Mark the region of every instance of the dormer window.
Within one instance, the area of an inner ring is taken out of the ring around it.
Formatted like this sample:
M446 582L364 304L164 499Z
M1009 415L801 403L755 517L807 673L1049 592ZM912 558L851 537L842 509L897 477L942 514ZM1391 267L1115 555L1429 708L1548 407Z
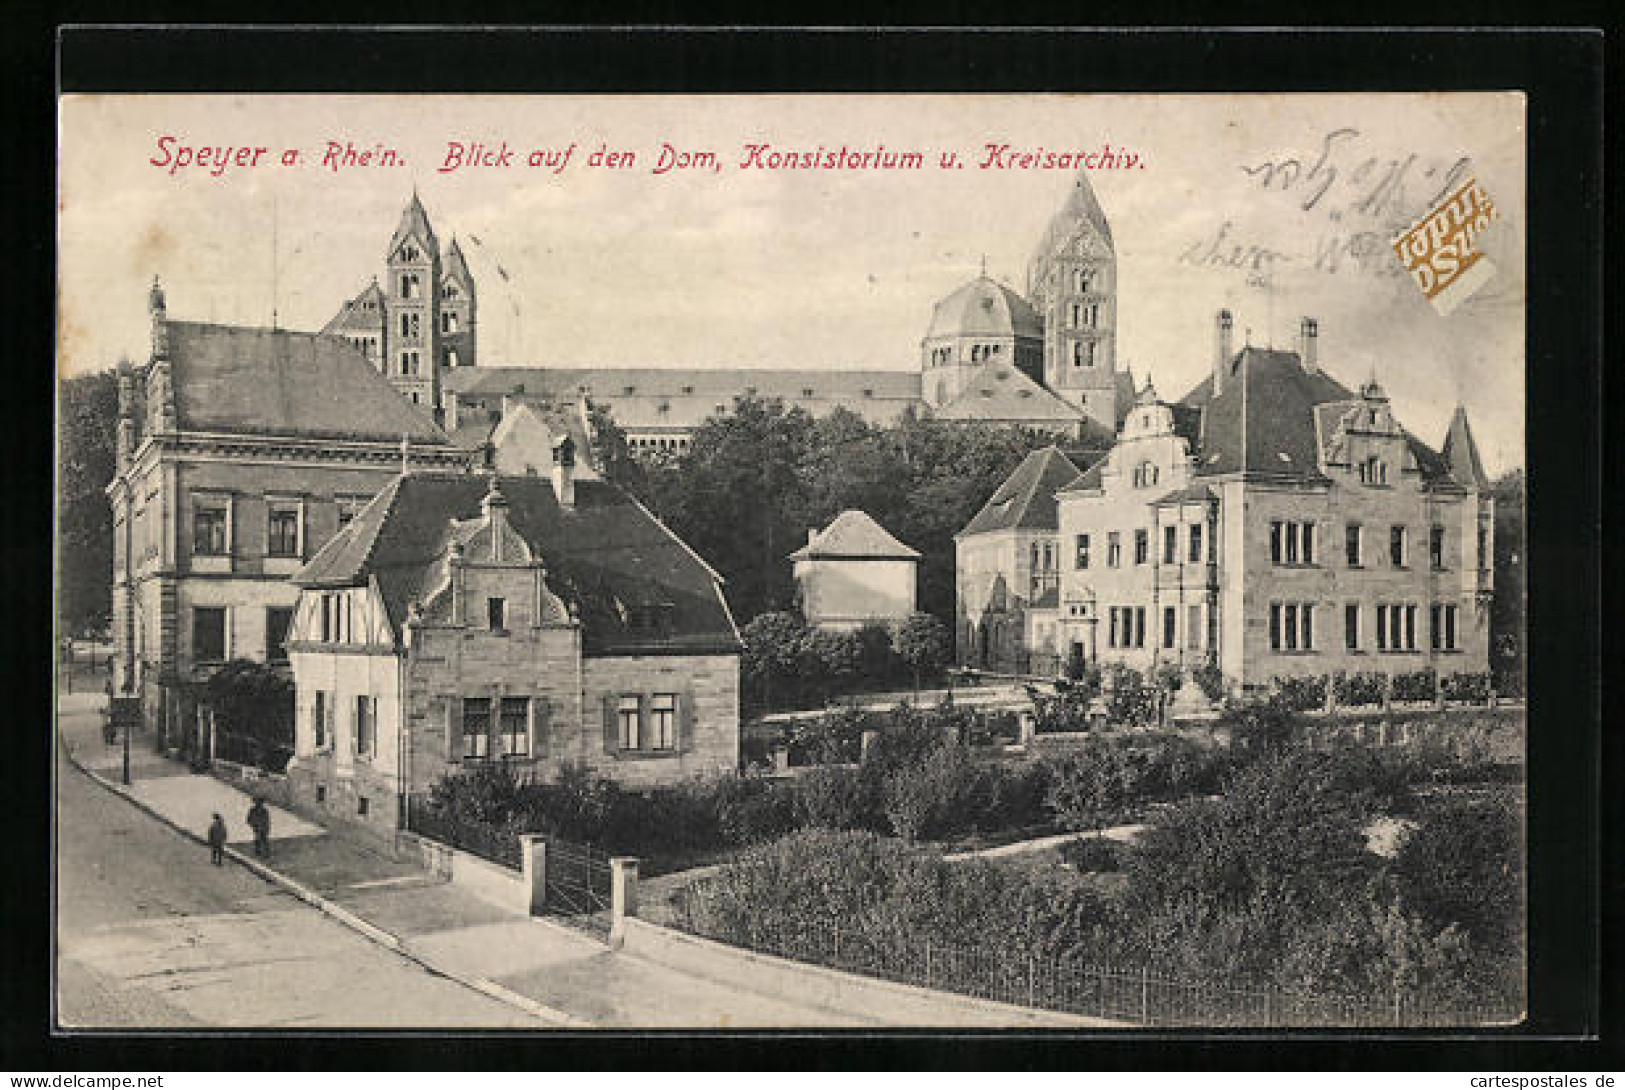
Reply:
M1379 456L1371 456L1360 463L1358 469L1361 482L1368 485L1387 485L1387 471L1386 464Z
M1155 485L1158 481L1160 473L1159 466L1149 461L1144 461L1135 468L1132 475L1134 486L1138 488L1150 487Z

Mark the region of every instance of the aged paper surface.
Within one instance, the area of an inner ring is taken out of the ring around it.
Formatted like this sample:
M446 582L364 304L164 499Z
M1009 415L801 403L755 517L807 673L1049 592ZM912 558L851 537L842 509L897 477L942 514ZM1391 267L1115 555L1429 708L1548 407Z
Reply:
M942 697L1019 727L978 756L1047 778L1026 822L982 820L937 836L909 810L903 780L876 780L867 826L882 852L926 850L936 866L1011 867L1002 881L1095 882L1079 902L1149 879L1122 855L1099 867L1064 842L1110 826L1112 843L1133 844L1209 788L1067 808L1067 745L1044 750L1044 702L1119 665L1168 680L1121 746L1211 745L1222 702L1284 693L1370 753L1437 744L1453 783L1464 733L1516 734L1511 757L1477 755L1460 797L1521 788L1521 711L1492 694L1494 595L1522 596L1521 573L1493 585L1494 490L1524 465L1525 125L1520 93L1425 94L588 96L64 95L60 110L58 374L66 383L121 366L109 620L97 634L135 774L93 699L62 707L74 762L142 806L62 787L58 811L78 845L60 863L59 1009L70 1026L941 1026L1474 1025L1516 1021L1518 998L1483 981L1517 976L1522 936L1499 936L1495 974L1442 906L1381 894L1362 924L1397 968L1377 995L1331 996L1337 952L1297 953L1300 984L1168 961L1065 960L1103 932L1062 936L1054 948L936 936L904 906L857 942L840 919L756 929L706 899L747 896L714 871L769 836L610 864L632 850L577 833L550 848L546 882L530 841L472 831L427 804L436 776L501 765L550 782L574 756L631 792L671 789L750 767L750 790L799 792L777 833L817 837L804 782L885 749L866 720L862 751L809 759L804 723L865 690L862 667L840 666L793 701L736 641L758 616L797 611L818 631L814 586L828 559L904 562L906 594L885 575L828 584L875 611L833 618L828 632L937 614L948 660L862 692L924 707ZM1044 433L1022 495L1051 509L1002 570L967 543L1010 500L1011 460L973 497L934 482L964 517L913 515L833 496L890 495L837 447L871 442L905 417ZM824 420L839 405L864 425L794 463L810 499L749 551L765 569L735 569L728 546L777 486L684 468L708 422L761 393ZM204 694L221 662L269 660L291 680L287 749L235 750ZM671 535L599 523L592 540L548 536L608 488L587 401L618 424L640 475L636 509ZM203 853L156 841L148 813L198 839L223 809L233 861L317 896L350 931L236 870L190 879ZM469 666L406 633L468 626L539 641L530 666ZM1370 868L1380 875L1426 819L1418 805L1364 815ZM92 895L85 879L109 849L90 829L128 825L139 885ZM1416 272L1447 245L1450 202L1481 193L1460 270ZM527 918L545 890L601 924L569 932ZM526 571L520 590L463 590L463 563ZM1116 730L1110 686L1056 736ZM418 501L436 529L409 540L387 512ZM329 379L364 356L398 391ZM425 499L436 474L478 479L467 497ZM334 824L373 837L371 855L340 855ZM269 837L242 823L249 795L273 804ZM553 631L585 633L563 659L544 642ZM1223 689L1203 704L1195 677L1205 667ZM840 656L809 636L802 661ZM426 985L403 953L448 977ZM1116 488L1145 490L1129 514Z

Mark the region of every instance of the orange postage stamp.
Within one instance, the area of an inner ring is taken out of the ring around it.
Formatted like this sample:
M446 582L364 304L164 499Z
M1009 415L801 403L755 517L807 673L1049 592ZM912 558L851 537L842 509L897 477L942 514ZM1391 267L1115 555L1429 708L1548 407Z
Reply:
M1436 208L1415 222L1391 244L1402 264L1418 284L1420 290L1441 316L1446 316L1494 275L1495 267L1475 246L1476 237L1500 216L1492 200L1476 179L1469 179Z

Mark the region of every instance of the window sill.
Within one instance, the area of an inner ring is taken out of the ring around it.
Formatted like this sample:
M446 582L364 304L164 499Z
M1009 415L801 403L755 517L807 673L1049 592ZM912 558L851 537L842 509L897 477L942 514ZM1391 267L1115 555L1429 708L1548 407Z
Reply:
M680 751L673 749L668 750L617 750L610 754L615 760L658 760L673 759L680 756Z
M1316 649L1273 649L1271 653L1283 657L1305 657L1321 653Z

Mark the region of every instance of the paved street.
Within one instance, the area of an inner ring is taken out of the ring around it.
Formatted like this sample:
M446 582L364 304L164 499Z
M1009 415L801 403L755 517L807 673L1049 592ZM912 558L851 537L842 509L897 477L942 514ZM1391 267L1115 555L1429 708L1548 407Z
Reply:
M539 1023L522 1012L434 974L378 946L239 866L213 867L201 847L89 780L58 752L57 858L59 1022L67 1027L288 1026L540 1027Z

